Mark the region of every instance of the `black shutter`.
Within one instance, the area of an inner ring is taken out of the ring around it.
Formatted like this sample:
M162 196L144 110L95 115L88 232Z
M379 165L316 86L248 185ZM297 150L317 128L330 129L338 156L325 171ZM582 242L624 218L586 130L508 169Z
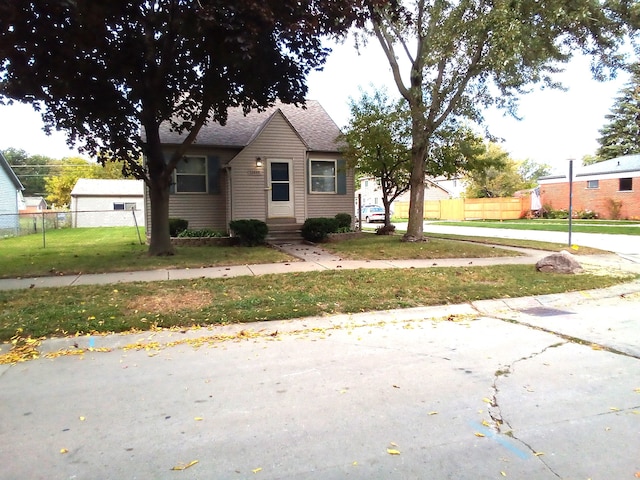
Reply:
M208 194L220 194L220 164L219 157L215 156L207 156Z
M337 164L337 194L342 195L346 195L347 191L347 170L346 161L343 159L338 159Z

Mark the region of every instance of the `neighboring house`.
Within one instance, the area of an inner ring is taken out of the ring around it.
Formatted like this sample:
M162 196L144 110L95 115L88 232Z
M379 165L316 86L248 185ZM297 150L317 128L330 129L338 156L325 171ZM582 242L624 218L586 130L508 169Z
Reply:
M578 167L574 165L573 186L572 191L573 195L572 208L574 212L589 210L598 214L599 218L607 218L640 219L640 155L627 155L586 166ZM538 181L540 187L543 206L555 209L569 209L569 182L567 165L567 174L553 175L541 177Z
M142 180L92 179L80 178L76 183L71 193L71 203L72 227L96 227L127 226L144 225L145 218L144 209L144 188Z
M382 191L379 179L371 176L361 178L360 187L356 192L356 212L357 210L357 197L361 194L362 205L378 205L383 206L382 197ZM425 201L436 200L444 200L453 198L450 192L445 188L429 178L425 178ZM410 191L408 190L395 199L391 206L392 215L394 211L395 202L408 203L410 199Z
M434 183L449 193L450 197L454 199L464 197L465 192L468 184L463 175L453 176L454 177L439 176L432 179L433 183Z
M19 227L19 200L22 196L21 190L25 189L0 151L0 233L5 234L17 234Z
M315 101L307 101L305 108L280 103L262 112L253 111L245 116L240 108L229 109L226 124L210 123L202 128L193 144L176 168L170 194L169 217L187 219L191 229L209 228L227 231L229 222L238 219L259 219L273 226L286 223L301 224L309 217L332 217L338 213L353 214L354 196L354 175L340 155L337 140L340 130L320 104ZM164 155L170 155L173 148L181 143L184 137L170 130L165 123L161 129L161 141L166 146Z
M44 198L40 196L36 197L23 197L22 205L19 212L23 214L28 213L34 213L41 212L47 210L47 204Z

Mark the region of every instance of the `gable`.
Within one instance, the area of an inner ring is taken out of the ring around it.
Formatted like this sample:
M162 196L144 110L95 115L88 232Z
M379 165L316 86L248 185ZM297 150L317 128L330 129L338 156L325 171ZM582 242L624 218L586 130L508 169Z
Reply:
M17 176L12 169L1 152L0 153L0 171L3 171L5 175L14 186L16 190L24 190L24 188Z

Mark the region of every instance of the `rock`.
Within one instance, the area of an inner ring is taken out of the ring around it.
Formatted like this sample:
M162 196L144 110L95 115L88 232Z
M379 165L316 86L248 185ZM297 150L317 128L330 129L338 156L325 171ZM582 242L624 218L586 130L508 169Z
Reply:
M562 251L561 253L554 253L540 260L536 264L536 271L570 274L574 274L583 272L581 265L577 262L572 254L566 251Z

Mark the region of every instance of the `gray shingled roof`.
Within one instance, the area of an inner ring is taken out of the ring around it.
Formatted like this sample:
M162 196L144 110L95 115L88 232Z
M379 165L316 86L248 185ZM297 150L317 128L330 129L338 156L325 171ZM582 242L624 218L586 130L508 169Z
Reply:
M203 127L193 145L207 145L221 147L244 147L249 143L275 113L280 110L284 116L311 150L333 152L338 150L337 136L341 133L338 127L318 101L306 100L306 108L298 107L294 105L279 103L261 112L252 111L245 116L241 108L235 108L229 109L227 123L223 126L217 123L211 122ZM181 143L186 134L180 135L174 132L170 132L166 122L161 125L160 132L161 142L171 144Z
M144 186L143 181L139 180L100 179L93 179L79 178L71 192L71 196L142 196L144 192Z
M605 161L582 167L576 172L576 177L582 176L603 174L620 173L636 171L640 171L640 155L636 154L634 155L628 155L611 159Z
M15 173L12 169L3 155L0 151L0 168L6 171L8 177L14 184L17 190L25 190L19 179Z
M633 154L619 157L585 166L576 166L574 162L574 177L579 177L597 175L636 172L640 171L640 154ZM552 180L566 178L568 177L568 169L566 173L556 173L538 178L540 180Z

